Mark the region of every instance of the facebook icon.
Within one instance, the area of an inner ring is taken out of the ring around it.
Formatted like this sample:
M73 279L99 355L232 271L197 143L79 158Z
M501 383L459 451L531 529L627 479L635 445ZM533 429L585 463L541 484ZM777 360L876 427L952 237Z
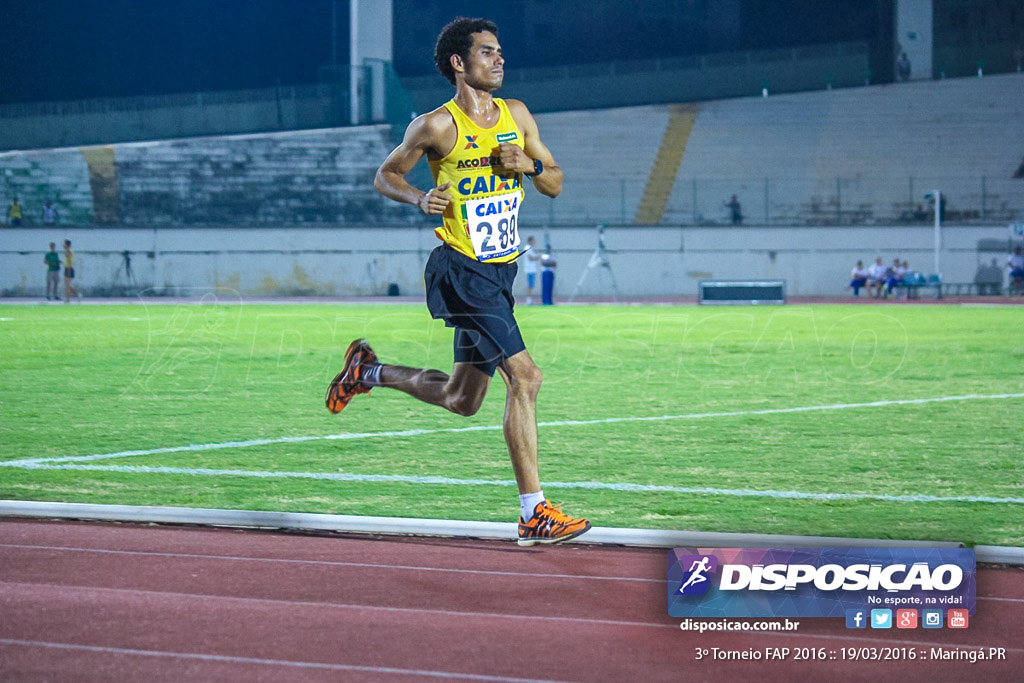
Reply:
M846 627L859 629L867 627L867 622L866 611L863 609L846 609Z

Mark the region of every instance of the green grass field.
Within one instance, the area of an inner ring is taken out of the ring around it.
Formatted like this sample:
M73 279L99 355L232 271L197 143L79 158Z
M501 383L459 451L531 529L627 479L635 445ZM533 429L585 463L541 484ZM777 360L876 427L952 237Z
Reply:
M1024 307L818 305L774 307L561 306L520 308L519 317L528 346L546 375L539 403L542 478L548 497L603 526L911 539L1024 546ZM198 304L148 302L129 305L0 305L0 498L10 499L514 521L519 507L501 432L504 388L499 378L478 415L463 419L383 388L358 398L339 416L326 412L322 396L351 338L367 336L383 361L450 369L452 332L430 318L422 305L262 305L221 294Z

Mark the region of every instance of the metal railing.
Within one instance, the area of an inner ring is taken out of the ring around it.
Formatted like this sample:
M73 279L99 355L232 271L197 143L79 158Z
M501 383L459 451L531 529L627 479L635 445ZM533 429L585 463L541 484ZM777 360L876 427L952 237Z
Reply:
M739 203L742 225L802 226L931 224L934 216L933 203L924 195L937 188L944 195L944 221L967 225L1018 222L1024 218L1024 179L950 175L942 176L784 178L780 177L711 179L677 178L662 217L660 225L732 225L734 216L728 204L734 194ZM563 192L554 202L532 194L522 207L523 219L563 225L634 224L644 187L643 179L610 177L574 179L568 167Z

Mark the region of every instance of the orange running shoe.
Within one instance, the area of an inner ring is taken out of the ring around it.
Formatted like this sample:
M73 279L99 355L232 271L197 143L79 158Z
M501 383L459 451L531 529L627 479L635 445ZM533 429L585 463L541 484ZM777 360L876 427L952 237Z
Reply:
M561 511L560 507L551 505L549 501L545 500L537 505L534 511L534 515L529 522L524 522L521 518L518 527L518 546L531 546L538 543L547 544L559 543L577 537L589 530L591 526L588 520L572 518Z
M365 370L365 366L378 363L377 357L365 339L357 339L351 343L346 353L342 370L331 383L327 391L325 399L327 409L334 414L340 413L354 396L358 394L368 394L371 390L363 384L361 380Z

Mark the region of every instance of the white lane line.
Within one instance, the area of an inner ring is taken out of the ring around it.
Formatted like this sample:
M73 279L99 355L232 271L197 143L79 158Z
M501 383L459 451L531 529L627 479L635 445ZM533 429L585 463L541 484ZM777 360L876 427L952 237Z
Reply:
M91 591L101 593L109 593L121 596L129 595L150 598L196 599L204 602L212 600L231 603L276 605L289 607L320 608L447 617L496 619L520 621L531 621L623 627L635 627L680 630L676 624L576 617L567 617L540 615L525 615L483 612L468 612L438 609L393 607L342 603L331 603L185 593L134 589L122 589L87 586L71 586L64 584L0 582L0 594L3 587L22 588L49 588L59 591L64 600L71 591ZM778 630L745 630L715 631L721 635L796 638L801 639L824 640L892 645L892 641L853 635L839 635L811 634ZM941 643L929 641L901 641L901 644L917 646L977 649L978 646L945 642ZM763 622L778 621L781 617L765 617L756 619ZM1023 648L1005 647L1007 652L1024 653ZM800 617L792 617L791 620L802 621Z
M137 589L113 588L90 586L77 586L66 584L37 583L0 581L0 596L8 586L15 592L33 589L52 589L59 593L61 602L67 603L72 592L92 592L110 594L119 598L131 596L145 598L182 600L195 599L205 604L212 601L250 605L258 604L281 607L318 608L337 610L348 610L435 617L453 617L461 619L471 618L561 623L670 629L679 629L675 624L608 619L527 614L518 614L371 605L218 595Z
M619 482L582 481L578 482L544 481L544 488L600 490L631 492L655 492L736 497L759 497L779 499L796 499L822 501L847 500L851 501L874 500L886 502L1024 504L1024 497L962 496L941 496L922 494L827 493L786 490L732 489L705 487L687 487ZM44 463L22 463L19 468L33 470L66 470L112 472L140 474L163 474L208 477L222 477L226 476L271 479L302 479L366 483L373 482L455 486L491 486L514 487L518 484L513 480L462 479L436 476L383 475L377 474L270 471L112 465L55 464Z
M563 574L470 569L340 561L254 557L227 555L213 555L197 553L177 553L130 550L121 550L60 546L0 543L0 548L105 554L148 557L270 563L379 569L402 571L417 571L521 577L531 578L581 580L620 581L664 584L668 580L642 577ZM1024 598L989 596L977 596L977 600L999 602L1024 603Z
M608 576L542 573L468 569L358 562L272 558L203 554L101 549L76 547L0 543L0 548L105 554L150 557L273 563L307 565L433 572L553 579L621 581L666 583L667 579L658 579L618 576Z
M128 648L84 645L79 644L0 638L0 644L11 646L134 656L152 657L220 663L240 664L336 671L440 678L450 680L492 681L500 683L558 683L548 679L522 678L430 670L367 666L258 658L194 653L147 650Z
M471 427L435 429L415 429L392 431L336 434L330 435L283 437L138 450L130 450L100 454L23 459L8 461L0 461L0 466L21 467L27 464L49 463L80 462L170 453L194 452L324 440L343 440L373 438L391 438L480 431L498 431L502 429L502 425L480 425ZM917 399L885 400L872 402L808 406L772 409L682 414L673 415L620 417L589 420L569 420L538 423L539 428L547 428L640 422L651 422L740 417L897 406L902 405L919 405L946 402L1024 398L1024 393L1006 393L1002 394L949 396Z

